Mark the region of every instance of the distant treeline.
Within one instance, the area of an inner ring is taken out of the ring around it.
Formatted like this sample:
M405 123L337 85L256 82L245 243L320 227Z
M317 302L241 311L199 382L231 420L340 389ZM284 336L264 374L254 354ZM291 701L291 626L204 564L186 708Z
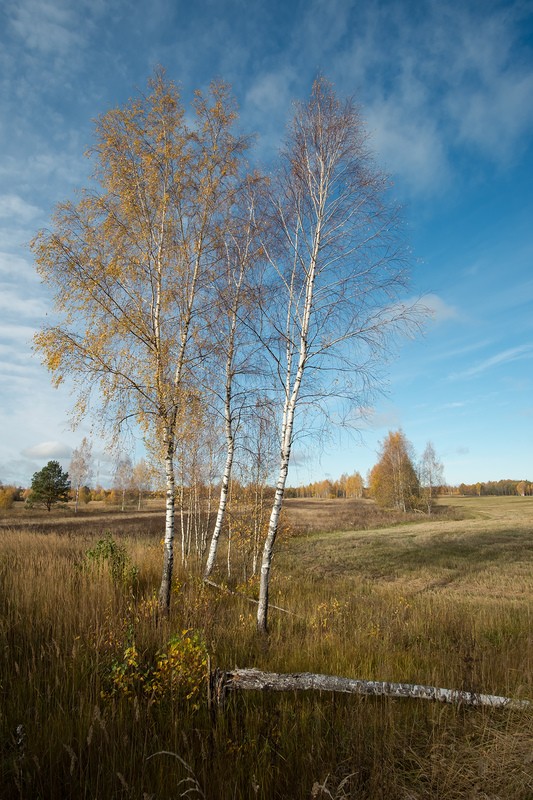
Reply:
M533 483L526 480L517 480L503 479L498 481L478 482L474 484L468 484L462 483L457 487L447 490L461 495L474 496L495 496L510 495L529 496L533 494Z
M344 474L338 479L334 481L327 479L310 483L306 485L297 487L287 487L285 491L285 497L316 498L359 498L363 497L365 491L362 478L359 472L356 472L351 475Z
M503 479L498 481L479 482L472 484L461 483L457 486L442 485L433 487L435 495L493 496L533 496L533 482L522 480ZM363 486L363 482L358 473L354 474L360 478L361 483L353 482L349 479L356 477L343 475L337 480L326 479L301 486L287 488L286 497L313 498L326 498L330 499L351 497L366 498L371 496L367 487Z

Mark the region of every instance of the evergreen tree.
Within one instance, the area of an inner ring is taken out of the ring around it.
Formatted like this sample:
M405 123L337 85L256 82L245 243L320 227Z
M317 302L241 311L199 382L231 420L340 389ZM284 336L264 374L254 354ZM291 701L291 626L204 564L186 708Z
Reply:
M48 511L50 511L53 504L61 501L65 502L69 500L70 482L68 478L68 473L64 472L58 461L49 461L45 467L33 475L31 487L31 501L46 505Z

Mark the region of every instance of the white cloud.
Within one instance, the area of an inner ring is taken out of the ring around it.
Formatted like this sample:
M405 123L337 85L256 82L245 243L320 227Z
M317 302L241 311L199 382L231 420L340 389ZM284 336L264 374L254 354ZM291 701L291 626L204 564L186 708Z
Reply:
M29 459L11 458L0 462L0 478L4 484L11 484L25 487L29 485L30 477L39 467L38 463Z
M7 284L0 284L0 311L4 317L8 314L17 318L27 318L44 317L51 308L41 298L29 296L17 288L13 288Z
M342 0L312 0L306 4L306 11L301 20L301 24L296 27L297 34L295 44L305 53L322 54L338 49L341 45L343 36L347 33L350 13L350 4Z
M373 407L362 407L351 416L350 423L355 427L364 430L392 429L400 426L400 419L398 410L392 406L379 412Z
M2 323L4 324L0 324L0 338L22 344L30 342L35 332L35 328L28 326L16 324Z
M5 183L16 183L22 185L29 191L40 191L44 188L49 197L50 193L55 191L56 186L60 186L63 195L68 187L81 185L88 175L88 162L82 158L84 143L78 140L75 134L73 144L67 148L63 145L57 151L53 150L53 143L45 142L38 138L34 143L31 139L32 134L27 135L28 146L34 147L34 153L27 155L25 159L5 159L0 166L0 176ZM18 240L19 244L29 238L26 234L23 238Z
M38 275L32 263L27 259L19 255L5 251L0 251L0 278L4 277L16 281L17 283L30 281L36 283L38 280Z
M83 29L77 22L72 4L49 0L24 0L9 5L8 10L11 27L22 40L27 48L48 55L65 54L79 47L83 41L81 33Z
M434 192L436 187L440 191L447 186L450 179L450 172L443 140L436 121L423 106L414 108L405 102L405 98L400 95L373 101L363 110L371 137L370 144L378 159L389 173L401 176L412 189L421 192Z
M452 374L450 378L454 380L462 378L467 378L474 377L500 365L521 360L533 358L533 344L526 344L510 348L486 359L478 364L470 368L460 372Z
M28 222L36 218L40 213L40 209L32 204L28 203L16 194L5 194L0 196L0 218L6 218L10 220L19 219L24 222Z
M432 320L436 322L441 322L453 319L457 319L460 316L458 310L454 307L449 305L437 295L430 293L431 294L424 295L419 302L422 307L426 308L430 312Z
M28 458L37 458L37 459L70 457L72 453L72 449L70 446L58 441L51 441L49 442L43 442L25 449L21 451L21 455Z
M411 189L423 193L439 194L458 178L453 165L458 151L464 150L478 157L481 152L495 163L505 163L522 142L527 142L533 127L533 74L530 55L521 41L522 34L520 14L527 15L527 4L512 4L500 10L490 4L464 3L444 4L435 0L417 6L416 24L408 4L393 1L369 4L352 15L348 36L326 60L328 73L348 92L358 91L375 149L390 171L402 177ZM313 52L313 63L320 63L325 54L319 39Z
M447 89L445 103L455 125L458 138L482 149L495 160L507 157L520 139L530 131L533 123L533 107L530 101L533 90L533 75L529 61L521 58L519 38L521 22L519 4L501 11L488 9L486 14L471 13L467 7L450 14L444 13L449 33L453 31L455 35L444 40L441 32L440 51L451 55L446 66Z

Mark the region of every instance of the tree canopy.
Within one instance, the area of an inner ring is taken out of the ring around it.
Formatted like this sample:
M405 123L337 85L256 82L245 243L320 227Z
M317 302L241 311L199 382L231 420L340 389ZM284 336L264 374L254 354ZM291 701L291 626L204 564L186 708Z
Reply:
M370 494L380 506L394 508L405 512L417 507L419 503L420 485L413 461L411 445L401 430L394 432L390 432L382 443L380 459L370 473Z
M68 477L68 473L64 471L58 461L53 460L48 462L46 466L39 471L34 473L32 478L30 499L32 503L41 503L45 505L49 512L53 505L59 502L65 502L69 500L70 486L70 481Z

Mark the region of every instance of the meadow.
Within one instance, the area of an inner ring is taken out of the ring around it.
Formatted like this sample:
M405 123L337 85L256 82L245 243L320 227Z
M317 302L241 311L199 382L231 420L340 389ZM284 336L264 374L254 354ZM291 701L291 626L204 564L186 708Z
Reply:
M408 519L380 516L366 502L289 500L284 534L275 557L271 602L287 611L271 610L268 638L255 632L256 579L245 581L236 560L230 580L221 565L217 579L238 594L231 594L203 584L198 564L177 565L170 618L160 618L155 596L161 573L161 519L156 514L134 515L41 516L25 523L20 513L0 520L0 799L53 800L67 798L161 800L184 797L217 800L327 798L530 800L533 796L533 708L475 708L415 700L312 693L234 692L220 708L207 705L207 668L255 667L276 672L305 671L365 679L416 683L533 700L533 498L444 498L449 513Z

